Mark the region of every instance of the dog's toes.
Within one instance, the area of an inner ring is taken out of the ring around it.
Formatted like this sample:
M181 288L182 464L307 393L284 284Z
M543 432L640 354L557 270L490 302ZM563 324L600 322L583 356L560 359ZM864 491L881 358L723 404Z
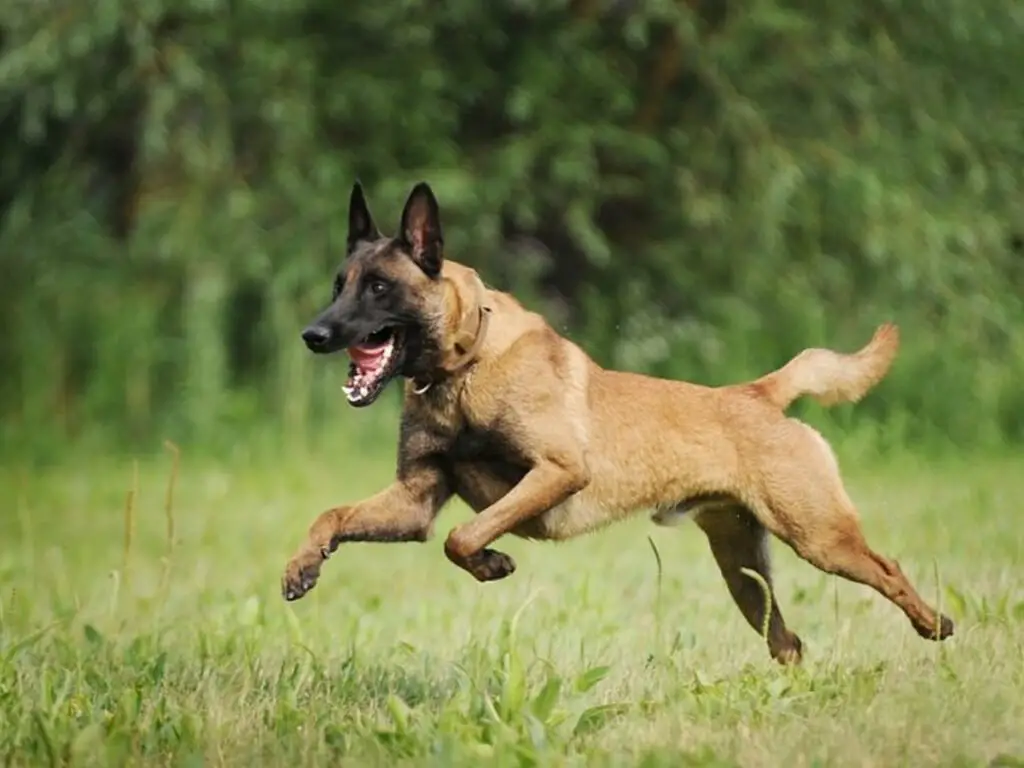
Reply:
M796 634L789 632L786 642L778 646L770 646L770 651L773 658L780 664L784 666L791 666L801 664L803 653L803 645L801 640Z
M934 623L921 626L915 625L915 629L922 638L930 640L942 641L953 635L955 627L954 622L947 616L939 614L939 625L937 628Z
M483 582L503 579L515 572L516 564L510 556L494 550L485 549L474 556L471 566L471 572L477 580Z
M317 583L320 571L321 559L314 560L310 558L296 558L289 563L282 578L282 594L285 600L290 601L298 600L311 590Z

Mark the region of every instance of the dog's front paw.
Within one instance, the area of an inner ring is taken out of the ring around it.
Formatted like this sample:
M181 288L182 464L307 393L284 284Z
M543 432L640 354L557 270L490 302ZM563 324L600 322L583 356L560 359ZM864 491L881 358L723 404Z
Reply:
M468 569L477 580L482 582L499 580L511 575L516 569L516 564L510 556L494 550L485 549L470 558Z
M293 601L301 598L316 585L324 558L320 552L303 552L292 559L286 567L282 580L282 596L288 601Z

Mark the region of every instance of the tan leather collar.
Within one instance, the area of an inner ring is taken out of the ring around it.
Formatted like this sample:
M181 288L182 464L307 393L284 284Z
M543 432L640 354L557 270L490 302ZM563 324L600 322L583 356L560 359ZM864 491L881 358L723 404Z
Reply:
M472 362L481 349L487 330L490 318L490 308L479 304L476 326L472 331L462 330L453 345L453 351L457 354L453 360L442 363L442 367L447 373L454 373Z
M439 368L448 375L452 375L473 363L482 347L489 326L491 309L481 304L478 309L476 327L471 331L467 329L461 330L453 345L454 359L442 362ZM435 382L435 376L413 378L413 393L419 395L425 394Z

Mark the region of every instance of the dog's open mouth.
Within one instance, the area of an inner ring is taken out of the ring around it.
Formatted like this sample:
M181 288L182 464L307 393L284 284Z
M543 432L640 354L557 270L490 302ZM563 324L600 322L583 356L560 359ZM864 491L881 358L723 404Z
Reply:
M350 405L357 406L365 406L374 402L390 379L394 376L398 366L402 341L400 332L394 328L382 328L369 335L364 341L347 349L351 361L348 381L342 388Z

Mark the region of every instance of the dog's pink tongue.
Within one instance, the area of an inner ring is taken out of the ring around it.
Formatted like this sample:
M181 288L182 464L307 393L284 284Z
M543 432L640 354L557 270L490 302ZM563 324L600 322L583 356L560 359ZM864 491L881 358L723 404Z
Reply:
M349 347L347 351L351 359L360 369L367 370L372 370L377 367L384 352L386 347L382 345L375 346L371 345Z

